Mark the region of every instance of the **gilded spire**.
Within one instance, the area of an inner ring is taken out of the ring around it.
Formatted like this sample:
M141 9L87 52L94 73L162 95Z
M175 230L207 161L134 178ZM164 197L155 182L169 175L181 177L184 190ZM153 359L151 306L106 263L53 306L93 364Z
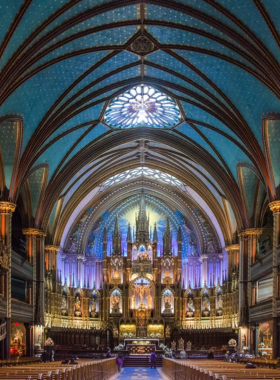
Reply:
M121 253L121 237L119 225L118 214L116 217L114 229L113 238L113 255L120 255Z
M138 217L136 220L136 243L139 244L143 244L147 245L149 242L149 220L147 216L146 208L146 204L144 195L144 191L142 190L141 194L139 212Z
M114 230L114 236L116 236L120 234L119 227L118 213L116 216Z
M177 238L178 242L182 242L182 232L181 227L180 225L178 229Z
M132 238L131 229L130 223L128 223L127 238L127 242L132 242Z
M144 194L144 192L142 189L141 194L140 204L139 215L138 220L145 220L147 219L146 206Z
M103 235L103 242L107 242L107 232L106 225L104 226Z
M158 238L157 227L156 223L154 223L153 238L153 242L158 242Z
M166 226L163 238L163 248L164 254L170 254L171 252L172 240L170 228L169 217L167 217L166 224Z

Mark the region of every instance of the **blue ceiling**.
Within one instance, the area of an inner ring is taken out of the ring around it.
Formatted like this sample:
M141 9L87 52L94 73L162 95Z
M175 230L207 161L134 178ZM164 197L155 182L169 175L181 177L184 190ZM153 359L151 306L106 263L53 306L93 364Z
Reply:
M187 148L178 149L204 168L210 179L216 171L215 183L219 182L223 193L231 192L231 200L238 201L247 187L251 193L259 177L270 198L274 193L272 183L266 183L269 177L262 133L262 116L266 113L280 113L280 66L279 62L280 30L279 16L280 5L278 0L220 0L216 1L200 0L131 1L95 0L68 1L38 0L34 1L0 0L0 118L17 117L23 119L23 136L19 154L21 158L16 171L18 186L26 177L28 172L40 164L48 165L48 182L46 189L46 201L51 203L53 207L71 179L76 178L88 168L100 142L108 138L119 139L119 132L126 138L123 132L114 130L105 124L103 117L108 102L127 89L141 83L146 83L163 91L178 101L184 120L167 133ZM152 43L153 48L145 52L135 51L132 44L141 34ZM271 141L269 145L273 159L273 172L276 177L276 188L279 184L279 164L276 160L278 145ZM253 175L251 170L244 171L248 185L240 189L237 166L248 165L256 169ZM15 151L14 143L7 147L0 146L0 152L6 148L5 159ZM52 196L53 188L63 178L64 183L59 194ZM252 210L252 197L247 206L240 212L241 218L246 223L246 207ZM10 158L6 176L10 181L12 171ZM274 141L279 141L279 130L273 127ZM213 194L221 205L220 194L213 188ZM150 140L159 139L151 134ZM199 174L197 180L204 181ZM80 178L79 187L84 184Z

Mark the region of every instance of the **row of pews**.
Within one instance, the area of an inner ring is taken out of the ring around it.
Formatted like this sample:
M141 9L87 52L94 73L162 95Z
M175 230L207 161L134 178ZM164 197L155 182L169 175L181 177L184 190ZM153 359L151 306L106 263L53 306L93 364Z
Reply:
M223 380L244 380L257 379L280 380L280 369L258 368L245 368L245 364L237 363L230 363L213 360L178 360L163 358L163 365L162 369L166 376L171 380L216 380L214 379Z
M7 360L0 360L0 367L5 367L16 366L33 364L41 362L41 358L20 357L19 357L15 358L14 358Z
M107 380L117 372L117 367L115 358L109 358L111 359L97 360L76 360L77 364L70 364L64 365L59 362L52 362L32 364L25 366L20 366L4 368L0 368L0 379L3 380Z

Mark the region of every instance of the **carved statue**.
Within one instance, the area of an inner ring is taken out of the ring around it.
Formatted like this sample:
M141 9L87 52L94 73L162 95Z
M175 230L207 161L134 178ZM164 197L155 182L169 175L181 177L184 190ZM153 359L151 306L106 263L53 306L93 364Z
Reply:
M152 295L151 297L150 293L147 297L148 307L148 309L152 309L153 307Z
M120 311L120 304L121 298L120 293L119 295L116 291L115 293L112 293L111 297L112 313L114 313L118 314Z
M218 293L217 298L217 309L223 309L223 303L222 294L220 293Z
M81 307L81 303L79 295L76 295L75 300L75 311L80 311Z
M66 310L67 308L67 299L65 294L62 295L61 308L62 310Z
M135 295L133 294L131 298L131 309L135 309L136 308L136 304Z
M90 299L89 304L89 310L91 317L95 317L97 312L96 310L97 306L96 305L97 301L95 297L93 295Z
M209 309L210 304L209 297L207 294L204 294L202 298L202 305L203 303L204 310L208 311Z
M113 294L112 297L112 306L114 307L118 307L120 302L120 298L119 294Z
M187 342L187 346L186 350L190 351L192 347L192 343L189 341Z
M212 238L208 240L207 245L207 252L209 253L213 253L217 251L217 248L213 238Z
M190 254L192 256L196 256L196 238L194 234L195 233L190 233L189 238Z
M193 298L189 296L188 298L187 307L186 315L189 317L193 317L195 309L194 307Z

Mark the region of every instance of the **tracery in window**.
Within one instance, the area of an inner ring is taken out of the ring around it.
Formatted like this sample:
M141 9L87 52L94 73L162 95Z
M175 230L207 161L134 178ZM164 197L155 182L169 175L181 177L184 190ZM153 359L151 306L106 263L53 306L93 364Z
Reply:
M181 122L181 116L179 108L175 101L170 97L164 93L150 86L142 84L127 91L111 101L105 113L104 121L111 127L125 129L143 126L157 128L170 128Z
M187 192L186 185L175 177L169 174L159 171L161 170L151 169L147 167L140 167L128 170L122 173L120 173L110 178L106 181L100 186L100 192L107 188L121 182L134 178L141 177L141 176L148 177L167 183L175 186L181 189L182 191Z

